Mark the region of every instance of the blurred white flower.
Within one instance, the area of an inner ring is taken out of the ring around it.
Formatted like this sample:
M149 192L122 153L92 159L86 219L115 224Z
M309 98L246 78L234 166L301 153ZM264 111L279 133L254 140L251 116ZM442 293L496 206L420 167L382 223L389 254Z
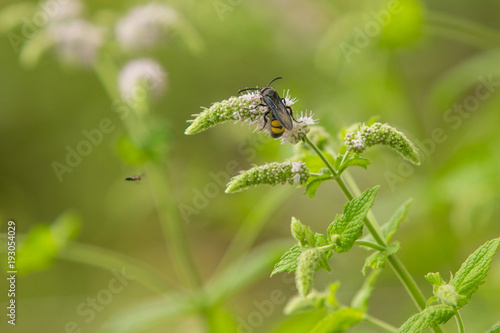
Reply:
M77 0L65 0L63 1L59 0L45 0L40 6L43 11L49 16L49 23L63 21L77 18L81 16L84 10L84 6L81 1Z
M51 24L48 28L48 32L54 43L55 50L57 54L61 59L70 63L77 64L84 66L89 66L94 60L104 40L104 30L84 20L78 19L74 20Z
M117 39L123 48L132 51L139 50L152 47L159 43L165 36L168 28L177 22L178 16L177 12L172 8L166 5L158 3L151 3L146 5L134 8L128 12L128 14L119 21L115 27L115 31Z
M150 59L144 58L131 61L124 66L119 75L119 86L122 97L129 103L138 103L142 99L150 96L154 98L159 98L164 91L166 86L166 73L161 66L161 65Z

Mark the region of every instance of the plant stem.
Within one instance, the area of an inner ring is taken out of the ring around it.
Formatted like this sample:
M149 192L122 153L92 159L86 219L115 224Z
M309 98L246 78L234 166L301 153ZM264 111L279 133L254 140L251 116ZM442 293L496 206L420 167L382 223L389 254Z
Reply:
M421 291L415 281L406 268L396 255L392 255L387 258L393 270L408 292L417 307L420 311L424 309L426 305L425 299ZM365 225L375 240L381 247L385 248L387 245L384 239L377 223L366 216L364 220ZM307 144L314 150L330 171L334 176L338 175L331 164L316 145L306 136L303 140ZM348 200L351 201L354 197L341 177L339 176L334 178L335 180ZM442 332L441 327L433 327L434 332L438 333Z
M152 181L150 181L152 195L157 208L168 251L174 265L180 281L189 287L198 289L201 285L201 282L188 246L185 232L174 202L171 187L165 169L158 164L148 163L146 171ZM118 75L119 72L111 51L101 57L100 61L93 67L104 88L113 102L123 101L119 93L117 85ZM143 118L133 114L133 112L129 112L128 116L122 119L124 124L132 138L137 138L144 131L148 130Z
M356 240L354 244L359 246L363 246L371 248L378 251L383 252L386 250L385 248L377 244L367 241Z
M460 333L464 333L465 331L462 319L460 314L458 310L455 316L456 319L459 332Z
M363 316L363 320L373 325L383 329L387 331L392 333L396 333L397 332L397 328L383 321L369 315L365 313Z

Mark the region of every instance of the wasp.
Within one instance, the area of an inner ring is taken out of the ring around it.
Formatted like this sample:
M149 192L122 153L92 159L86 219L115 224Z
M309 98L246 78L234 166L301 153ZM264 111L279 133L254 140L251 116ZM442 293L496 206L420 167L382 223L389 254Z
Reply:
M264 88L247 88L239 90L238 94L245 91L254 90L260 90L260 94L261 102L260 106L264 106L268 108L268 110L264 115L264 124L263 129L267 124L268 118L270 118L271 124L270 133L271 137L276 138L281 137L285 130L293 130L293 121L295 121L291 107L286 105L284 98L281 98L275 89L271 87L269 87L271 83L283 77L276 77L269 82Z

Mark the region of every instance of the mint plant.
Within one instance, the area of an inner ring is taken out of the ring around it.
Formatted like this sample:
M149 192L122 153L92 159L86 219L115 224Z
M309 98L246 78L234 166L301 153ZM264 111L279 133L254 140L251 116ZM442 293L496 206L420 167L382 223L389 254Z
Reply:
M298 242L282 255L271 274L290 273L295 275L295 282L298 295L289 301L284 311L288 314L323 311L323 318L309 327L309 332L342 332L362 321L367 322L391 332L420 332L429 327L435 332L442 332L440 326L455 316L459 332L465 332L459 310L469 302L473 294L483 282L494 256L500 245L500 238L488 241L469 257L449 283L445 283L438 273L429 273L425 278L434 285L434 295L426 301L422 292L404 265L398 258L399 242L390 242L410 208L411 200L406 201L396 211L388 223L380 226L369 212L374 203L379 186L372 187L361 193L356 193L357 185L353 182L347 183L342 176L350 167L359 166L365 168L371 163L360 155L368 148L375 145L386 145L415 165L421 164L418 149L404 134L388 124L376 123L361 124L343 133L344 140L336 156L325 139L327 130L316 125L311 116L299 118L285 140L281 141L299 145L295 155L287 162L273 162L242 171L231 179L226 188L226 193L234 193L262 185L297 184L305 189L305 193L314 198L320 185L328 181L335 181L348 199L341 214L337 214L333 220L322 233L315 232L296 218L291 217L291 235ZM374 270L367 277L366 282L355 297L351 306L341 305L334 295L339 285L331 284L330 291L320 292L314 289L315 272L322 269L330 271L329 258L348 252L355 246L360 246L373 252L366 258L362 273L366 275L368 267ZM367 304L380 269L385 267L387 261L413 300L419 312L411 317L398 329L368 314ZM262 127L267 107L260 105L260 97L257 92L217 102L196 116L184 133L189 135L198 133L229 120L242 121L268 132L269 128ZM290 107L296 100L286 95L285 104ZM323 163L323 167L317 171L318 160ZM365 227L369 234L362 238ZM307 137L312 128L314 133Z

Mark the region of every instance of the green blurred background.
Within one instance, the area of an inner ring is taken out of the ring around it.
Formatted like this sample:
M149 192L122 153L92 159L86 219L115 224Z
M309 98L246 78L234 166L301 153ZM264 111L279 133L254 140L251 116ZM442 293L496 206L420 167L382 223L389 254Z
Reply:
M444 277L456 269L477 246L500 235L500 111L500 96L496 82L500 82L500 3L492 1L401 1L403 11L364 44L358 35L388 3L383 1L228 1L176 0L165 2L179 11L199 33L204 44L203 52L192 54L177 35L149 55L159 61L168 73L169 88L163 98L154 105L153 111L169 130L169 154L166 162L173 177L175 203L192 205L196 192L213 181L210 175L227 169L229 161L236 161L239 169L248 169L254 164L283 160L292 155L293 148L229 123L194 136L185 136L186 121L202 107L234 95L239 88L262 86L275 76L285 77L272 85L280 92L285 89L299 99L293 110L311 110L335 139L340 129L376 116L403 131L422 148L424 163L415 169L386 148L373 148L365 154L372 162L368 170L358 169L351 172L362 188L382 184L373 210L380 221L386 221L397 207L409 197L414 198L408 221L395 237L402 245L399 255L429 298L432 288L422 277L428 272L441 272ZM2 233L9 219L16 220L19 236L40 223L51 223L67 209L80 214L82 223L76 242L94 245L133 257L155 268L168 281L175 281L148 183L147 175L140 184L125 182L124 177L142 173L141 168L126 165L116 153L115 144L124 128L97 76L91 71L63 66L48 53L34 69L24 69L5 34L0 40L0 173ZM151 290L133 282L111 300L89 325L76 312L78 305L107 286L113 275L109 270L58 259L48 268L18 277L18 314L15 332L64 332L67 321L76 321L83 332L94 332L116 312L158 296ZM204 279L210 278L240 225L260 199L272 191L267 187L227 196L220 186L217 194L184 224L195 260ZM323 231L346 201L334 183L322 186L314 200L302 195L302 190L286 186L271 190L289 197L273 211L257 244L283 239L292 241L288 226L293 215L317 231ZM500 319L500 260L496 258L485 283L462 313L468 332L482 332ZM398 327L416 310L390 269L384 270L371 301L370 313ZM338 296L347 303L363 280L360 270L367 252L359 249L332 259L333 274L320 272L316 280L318 290L335 280L343 281ZM230 298L229 306L236 318L246 319L255 309L255 303L269 298L271 291L278 289L289 297L295 294L292 282L284 283L281 276L269 278L267 272L254 283ZM64 162L67 146L75 147L84 137L81 131L95 129L103 118L111 119L116 128L60 183L51 166L53 161ZM147 328L143 332L203 332L202 320L194 316ZM120 16L140 1L86 1L90 18L110 9ZM482 79L492 79L491 94L461 113L449 108L471 102ZM255 332L269 331L283 317L280 304ZM379 332L370 326L358 325L351 332ZM357 47L347 58L342 46ZM256 142L247 144L254 152L242 152L241 143ZM2 278L0 285L3 296L7 286ZM2 0L1 7L18 2ZM454 322L447 325L449 331L455 330Z

